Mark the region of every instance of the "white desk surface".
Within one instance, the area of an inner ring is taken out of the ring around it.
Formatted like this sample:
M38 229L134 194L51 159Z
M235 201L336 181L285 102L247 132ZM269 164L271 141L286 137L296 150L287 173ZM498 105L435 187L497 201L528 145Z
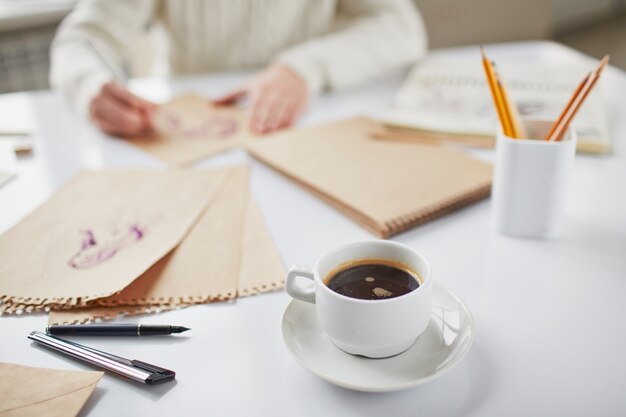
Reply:
M626 187L626 74L610 68L605 77L613 100L615 149L611 156L577 155L561 239L548 242L501 237L491 230L489 199L393 238L422 252L431 262L435 279L454 290L467 302L475 317L476 338L466 358L454 369L435 380L409 390L384 394L369 394L343 389L325 382L301 367L289 354L281 338L281 316L290 299L283 291L224 303L196 307L142 318L143 323L181 324L194 329L180 337L86 340L86 344L123 356L144 360L177 371L177 381L159 386L144 386L106 374L80 415L104 416L153 415L384 416L556 416L626 416ZM34 121L35 153L18 161L19 176L0 189L0 233L6 230L50 196L66 180L83 168L162 167L160 162L121 140L106 137L68 110L57 92L1 95L0 104L26 100ZM246 156L242 151L233 151L199 164L204 166L247 162L251 167L251 185L286 267L295 263L312 265L320 254L341 243L374 237L349 219L288 180ZM305 126L358 114L381 115L405 73L399 72L360 89L317 98L299 124ZM44 315L0 318L0 360L32 366L89 370L90 366L32 345L26 337L31 330L43 330L47 319ZM231 74L165 82L137 83L137 88L158 99L190 89L216 97L245 79L245 74ZM498 63L520 59L565 61L579 55L554 43L536 42L488 48ZM472 151L479 157L491 161L493 151ZM449 53L477 53L475 48L454 50ZM10 109L0 116L12 118Z

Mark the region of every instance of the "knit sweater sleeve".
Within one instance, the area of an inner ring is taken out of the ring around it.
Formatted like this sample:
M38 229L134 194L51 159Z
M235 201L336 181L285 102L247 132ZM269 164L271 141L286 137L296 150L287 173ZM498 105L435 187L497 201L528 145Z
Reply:
M340 0L338 6L338 16L340 23L335 30L326 35L295 46L281 53L276 57L275 62L289 67L304 78L313 93L326 89L339 89L352 86L374 77L389 69L414 61L427 51L427 38L423 23L411 0Z
M82 0L61 25L51 47L51 66L50 81L52 86L60 89L78 111L86 115L93 97L98 94L103 84L111 80L125 78L130 55L130 47L134 41L152 19L155 12L157 0Z

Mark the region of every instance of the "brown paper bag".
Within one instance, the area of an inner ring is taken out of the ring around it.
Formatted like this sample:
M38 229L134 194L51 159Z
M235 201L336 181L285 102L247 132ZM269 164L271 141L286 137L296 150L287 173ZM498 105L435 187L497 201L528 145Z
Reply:
M32 416L45 417L72 417L77 415L93 391L96 385L103 375L103 372L83 371L71 371L37 368L5 363L0 363L0 415L4 417Z
M0 264L0 295L5 304L20 303L38 307L59 304L82 304L90 300L109 296L123 289L179 243L213 197L224 177L221 171L198 170L194 171L113 171L83 172L70 181L53 197L0 237L0 252L3 258Z
M156 133L148 137L134 139L128 142L137 146L171 166L184 166L217 153L240 146L247 139L252 137L244 111L236 107L216 106L206 99L196 95L188 94L179 97L159 107L153 118Z

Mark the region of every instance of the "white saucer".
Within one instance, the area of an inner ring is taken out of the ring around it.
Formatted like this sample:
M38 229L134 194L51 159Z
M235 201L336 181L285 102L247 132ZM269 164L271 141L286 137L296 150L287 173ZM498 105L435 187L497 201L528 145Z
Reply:
M322 378L334 384L359 391L382 392L404 389L426 382L439 376L459 363L470 348L474 335L474 324L472 314L466 305L455 293L436 283L433 287L433 303L430 323L412 347L397 356L381 359L372 359L345 353L334 345L318 325L315 312L315 305L297 300L292 300L283 315L282 334L286 345L296 360L307 369Z

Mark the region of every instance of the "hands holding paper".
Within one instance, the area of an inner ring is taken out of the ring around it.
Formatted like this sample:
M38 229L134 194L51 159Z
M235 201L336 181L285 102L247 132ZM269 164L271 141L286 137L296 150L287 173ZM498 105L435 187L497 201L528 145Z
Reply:
M251 111L250 120L252 132L261 133L267 133L290 126L299 116L305 108L309 98L308 89L303 79L297 74L286 66L276 65L267 68L252 79L246 86L231 93L217 100L217 104L231 104L245 97L249 98Z
M290 126L303 111L308 101L308 91L305 82L295 73L286 67L282 66L271 66L257 75L245 86L217 100L215 104L224 105L233 104L239 100L248 97L250 102L250 129L256 133L267 133ZM148 135L152 131L151 115L156 105L133 94L124 87L114 82L109 82L103 86L98 95L92 100L90 110L91 118L98 127L107 134L129 138Z

